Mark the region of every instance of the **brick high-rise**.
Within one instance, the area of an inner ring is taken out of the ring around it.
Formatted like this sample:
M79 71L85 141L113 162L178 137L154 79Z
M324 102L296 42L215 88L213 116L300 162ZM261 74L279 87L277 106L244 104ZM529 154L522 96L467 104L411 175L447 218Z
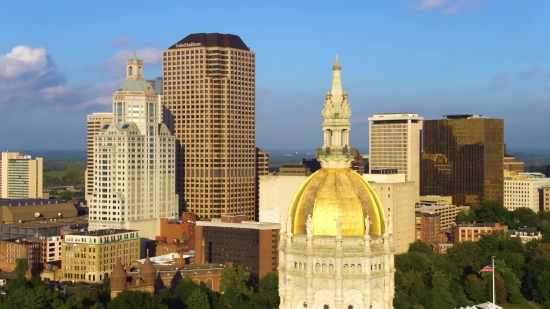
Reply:
M223 214L246 214L249 220L255 218L256 149L255 144L255 55L237 35L210 33L199 33L190 35L163 51L163 96L165 111L165 121L177 139L176 192L180 194L180 203L184 203L188 212L192 212L204 218L218 218Z

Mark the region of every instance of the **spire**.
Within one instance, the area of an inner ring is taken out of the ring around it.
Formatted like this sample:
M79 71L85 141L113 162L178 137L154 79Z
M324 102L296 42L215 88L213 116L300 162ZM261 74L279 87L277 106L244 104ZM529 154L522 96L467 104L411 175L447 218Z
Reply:
M338 54L336 54L336 56L334 64L332 68L333 72L332 86L331 93L333 96L336 95L341 95L342 93L341 75L340 77L341 70L341 67L339 63Z
M341 74L341 67L339 63L338 55L337 54L332 68L333 72L332 86L331 91L325 94L325 103L322 112L324 141L323 148L317 150L316 156L320 160L323 167L336 168L349 168L351 162L355 157L355 150L349 148L349 138L351 110L347 99L348 94L342 91Z

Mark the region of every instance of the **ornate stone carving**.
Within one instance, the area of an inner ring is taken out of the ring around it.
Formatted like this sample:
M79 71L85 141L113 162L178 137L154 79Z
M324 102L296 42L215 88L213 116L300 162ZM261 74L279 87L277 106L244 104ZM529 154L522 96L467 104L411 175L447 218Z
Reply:
M365 219L365 236L370 236L370 225L373 223L369 220L370 216L368 214Z
M340 237L342 236L342 220L339 216L335 218L337 232L337 236Z
M310 237L312 236L312 219L311 215L308 215L307 221L306 224L306 228L307 236Z

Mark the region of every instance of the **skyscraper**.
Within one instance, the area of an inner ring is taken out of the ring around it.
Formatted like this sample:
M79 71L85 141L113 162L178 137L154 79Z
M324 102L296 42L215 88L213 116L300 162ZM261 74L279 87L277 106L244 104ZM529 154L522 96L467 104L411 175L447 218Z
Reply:
M163 99L166 110L165 119L177 141L177 192L181 194L187 210L205 218L218 218L223 214L246 214L251 221L255 216L256 149L255 144L255 55L237 35L212 33L210 34L200 33L189 35L163 51Z
M150 238L157 236L160 232L159 218L176 218L178 214L177 196L174 192L175 186L175 141L165 124L161 123L158 111L158 97L151 85L144 80L143 61L134 56L126 62L126 78L113 96L113 121L104 122L94 138L93 161L93 174L94 180L89 215L90 230L105 229L135 229L141 231L141 235Z
M422 186L422 195L429 195L452 196L454 205L470 205L488 201L503 202L503 168L504 134L504 121L500 119L492 119L474 114L467 115L449 115L441 120L424 120L423 139L423 159L421 188Z
M100 131L102 123L108 121L112 121L113 117L113 113L94 113L87 116L87 163L85 173L85 184L84 188L85 198L88 206L93 193L94 175L93 169L94 163L94 136Z
M415 190L418 196L420 193L421 139L423 118L417 114L407 113L395 113L391 114L376 114L369 119L369 174L372 169L387 168L397 168L399 174L405 174L405 181L415 181Z

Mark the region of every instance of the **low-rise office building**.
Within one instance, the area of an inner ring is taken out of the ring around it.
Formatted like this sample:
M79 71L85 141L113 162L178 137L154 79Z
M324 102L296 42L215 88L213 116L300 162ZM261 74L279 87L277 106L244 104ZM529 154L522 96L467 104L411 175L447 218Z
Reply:
M478 241L482 235L486 234L490 234L496 231L501 231L508 232L508 226L497 223L474 223L472 224L464 224L456 225L452 227L452 242L473 241Z
M130 266L134 260L140 259L140 238L138 230L108 229L91 231L85 230L65 235L62 245L62 266L61 277L66 280L81 282L97 283L108 277L114 269L116 262L120 260L125 265Z
M257 280L269 272L276 272L278 264L278 245L280 224L246 221L245 215L222 215L221 219L213 221L197 221L195 228L195 263L202 264L209 263L224 264L229 262L237 266L242 265L250 274L252 279Z
M544 209L544 186L550 186L550 178L546 178L542 173L525 173L505 172L504 179L504 207L510 211L520 208L528 208L536 212L540 210Z

